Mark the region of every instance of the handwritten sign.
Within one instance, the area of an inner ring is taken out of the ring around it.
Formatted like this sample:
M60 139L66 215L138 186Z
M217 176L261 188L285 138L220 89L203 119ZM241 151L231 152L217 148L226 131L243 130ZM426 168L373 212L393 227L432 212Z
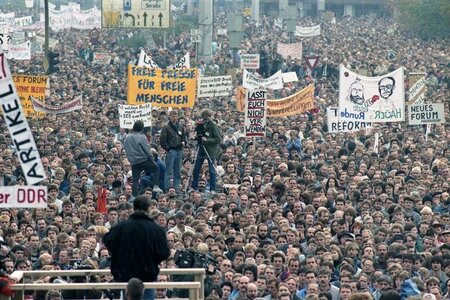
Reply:
M129 65L128 68L128 104L132 105L150 103L154 106L161 107L183 108L188 107L193 107L195 103L197 83L197 69L152 69Z
M18 75L13 75L13 79L16 87L17 92L20 98L26 117L36 118L41 118L45 115L42 113L36 112L33 108L32 102L30 96L42 102L45 102L47 84L48 84L48 76L40 76Z
M437 124L441 123L445 123L445 116L444 103L434 103L432 104L418 104L409 106L409 125Z
M338 112L338 107L327 107L327 122L328 132L332 133L347 132L358 131L367 128L371 128L372 126L370 122L365 122L357 120L349 120L339 119Z
M259 54L241 54L241 69L259 69L260 67L260 58Z
M111 55L108 53L94 52L93 55L93 64L103 64L101 65L109 64L111 60Z
M262 78L258 77L254 74L251 73L246 70L244 70L243 77L243 84L244 88L249 89L257 89L262 87L266 89L278 90L283 88L283 81L282 74L281 70L280 70L268 78Z
M266 133L266 111L267 95L267 91L263 89L258 89L256 90L251 90L247 91L247 108L245 118L245 135L248 137L264 137Z
M231 94L233 88L232 81L232 75L224 76L203 77L199 78L198 87L198 98L205 97L223 96L227 96Z
M135 105L123 105L119 104L118 107L120 126L121 128L132 129L135 122L139 120L143 121L145 127L151 127L151 112L152 108L151 104Z
M40 112L52 114L62 114L82 109L82 96L80 95L73 100L65 103L59 106L49 105L42 102L30 96L30 100L32 101L33 107L35 111Z

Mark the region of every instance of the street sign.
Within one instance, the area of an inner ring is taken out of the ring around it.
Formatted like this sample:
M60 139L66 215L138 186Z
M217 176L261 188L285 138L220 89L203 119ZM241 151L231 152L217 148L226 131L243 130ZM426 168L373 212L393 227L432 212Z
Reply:
M170 6L171 8L170 0L102 0L102 27L142 28L170 28Z
M319 58L319 56L315 55L311 55L313 56L306 56L305 59L307 65L310 70L313 71L313 70L316 66L318 62Z

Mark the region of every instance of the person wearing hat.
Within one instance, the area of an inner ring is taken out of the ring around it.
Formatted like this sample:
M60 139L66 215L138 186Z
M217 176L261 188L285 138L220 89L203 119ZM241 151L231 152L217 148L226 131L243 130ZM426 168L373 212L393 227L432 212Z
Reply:
M219 154L220 147L219 146L222 139L218 125L212 120L210 111L207 109L200 114L203 120L201 124L197 125L196 130L198 137L198 148L197 157L193 172L193 178L191 187L197 191L201 168L205 159L207 159L209 167L209 187L210 191L215 191L216 185L216 178L215 161Z

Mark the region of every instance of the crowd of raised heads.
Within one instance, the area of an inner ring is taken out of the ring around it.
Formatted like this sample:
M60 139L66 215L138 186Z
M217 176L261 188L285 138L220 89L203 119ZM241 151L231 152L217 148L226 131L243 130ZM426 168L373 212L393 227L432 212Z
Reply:
M259 26L246 20L242 45L239 51L230 48L227 36L213 35L213 60L209 63L200 60L194 64L206 76L236 74L233 82L235 89L243 83L239 62L241 53L258 53L266 60L258 72L267 77L279 70L296 73L299 81L286 84L283 89L269 92L270 100L286 97L314 82L315 109L291 117L268 118L266 136L262 138L245 138L244 113L236 111L235 96L197 99L194 108L177 110L181 122L192 139L183 149L182 187L169 187L159 194L148 188L141 191L151 198L150 216L166 230L171 256L161 267L176 268L174 257L176 250L190 249L210 255L216 262L215 271L208 275L207 299L241 300L344 299L438 299L449 299L450 253L450 150L448 68L450 60L447 40L423 40L402 32L392 20L372 17L338 18L335 22L303 17L299 24L307 26L321 23L321 35L302 39L304 52L319 55L319 63L311 73L305 61L281 57L276 51L277 43L300 41L274 25L274 18L265 17ZM23 270L64 270L88 266L93 269L109 269L109 253L102 241L103 235L118 222L126 220L132 212L131 165L127 158L122 144L129 131L119 128L117 105L127 103L127 64L136 64L141 49L129 47L120 42L131 30L99 29L98 45L90 44L89 35L82 31L66 30L50 33L59 42L54 49L61 54L60 71L50 76L50 95L46 102L57 106L82 94L83 106L81 111L28 120L48 176L41 184L48 186L48 207L41 209L0 209L1 262L6 274ZM371 128L353 132L329 133L325 108L338 105L339 64L370 77L380 75L404 66L407 72L426 72L427 101L445 104L447 123L428 126L410 126L405 122L372 124ZM207 163L201 170L197 190L188 190L189 174L196 152L195 127L201 111L210 108L223 136L220 153L216 162L217 182L215 190L210 190ZM14 152L14 145L4 122L0 122L0 185L25 185L25 179ZM159 45L143 48L159 66L164 67L174 63L188 51L195 62L195 47L186 31L176 36L168 35L166 49ZM153 109L152 127L145 132L160 159L164 162L165 152L159 145L160 130L168 121L167 109ZM42 56L34 56L31 61L9 61L12 72L34 75L41 73ZM111 63L104 65L92 65L93 52L111 53ZM226 27L226 12L216 14L214 25ZM157 298L171 297L175 293L170 290L156 290ZM31 291L28 299L43 299L45 293ZM99 212L98 198L106 199L106 210ZM112 276L100 276L90 280L108 282ZM158 281L171 281L170 275L158 275ZM41 277L38 282L48 282L55 278ZM375 132L380 139L375 144Z

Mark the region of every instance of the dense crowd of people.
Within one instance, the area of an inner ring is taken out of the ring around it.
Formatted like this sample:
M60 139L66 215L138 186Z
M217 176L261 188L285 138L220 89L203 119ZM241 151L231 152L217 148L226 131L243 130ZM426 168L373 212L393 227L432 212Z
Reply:
M50 115L29 121L48 177L40 184L48 186L48 207L44 209L16 209L0 208L1 264L7 274L20 270L65 270L79 268L110 268L110 254L102 238L116 224L128 219L136 194L151 196L150 215L166 231L171 255L160 267L176 269L175 250L191 249L210 256L216 268L207 274L206 299L238 300L347 299L425 299L450 299L450 150L448 70L450 59L447 40L423 40L400 31L392 19L367 17L337 18L337 22L305 18L298 22L305 26L321 23L321 36L302 38L304 54L319 55L319 63L311 73L304 61L282 57L276 52L277 42L287 43L301 40L274 25L274 18L264 16L259 26L247 20L241 50L231 49L227 37L214 34L212 63L201 61L195 63L204 76L235 74L235 87L243 83L239 62L241 53L259 53L261 60L260 74L267 77L279 70L296 72L299 80L285 85L283 89L269 92L272 100L293 94L313 82L315 87L315 109L295 116L268 119L266 138L245 138L243 113L236 112L234 96L198 99L193 109L153 109L152 127L145 129L158 170L159 178L146 187L133 180L135 173L125 151L124 140L132 133L119 127L117 104L127 103L127 64L136 64L140 49L132 48L121 41L130 31L101 29L97 45L91 44L86 33L69 29L51 33L59 41L55 50L61 54L60 71L52 75L48 103L58 105L79 95L83 95L83 110L63 115ZM421 126L408 126L407 122L374 124L370 129L345 133L329 134L326 123L326 107L337 106L339 83L338 67L342 64L360 74L377 76L404 66L407 72L426 72L426 101L445 104L447 123L431 125L429 130ZM221 134L220 149L214 157L215 166L208 168L209 158L195 168L195 189L190 188L197 150L196 122L204 111L212 111L211 117ZM14 153L14 147L4 122L0 122L0 185L25 185L25 180ZM167 47L143 48L161 68L173 64L188 51L195 62L195 44L191 42L188 33L168 37ZM42 57L36 56L29 62L9 61L13 73L39 74ZM171 143L169 120L180 123L186 135L176 143ZM113 56L109 65L93 65L93 52L107 52ZM156 290L157 299L179 295L176 290ZM216 14L215 26L226 28L226 12ZM45 292L29 292L28 299L44 299ZM93 277L92 281L111 282L112 276ZM159 275L157 281L172 281L168 275ZM109 297L102 292L87 296L92 298ZM42 277L39 282L53 282L54 278ZM376 131L380 136L378 146L374 148ZM99 199L106 200L106 209L99 206ZM83 297L70 294L64 298ZM170 169L163 164L170 160Z

